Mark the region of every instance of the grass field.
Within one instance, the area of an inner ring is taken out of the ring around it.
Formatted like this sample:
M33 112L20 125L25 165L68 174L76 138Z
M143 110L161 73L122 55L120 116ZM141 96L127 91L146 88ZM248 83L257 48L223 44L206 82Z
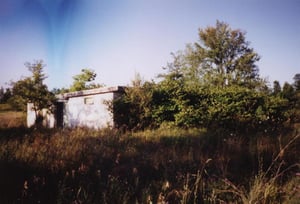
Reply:
M0 128L8 128L24 126L26 125L26 114L23 112L13 111L9 104L0 104Z
M21 112L9 111L5 112L0 112L0 127L10 128L14 127L25 126L26 124L26 118L25 113Z
M300 196L300 167L299 130L290 129L283 135L268 135L264 134L248 135L233 135L224 131L213 131L193 129L186 130L174 128L165 128L140 132L128 132L124 133L111 129L104 129L100 131L79 128L75 129L26 129L20 122L18 127L9 125L0 127L0 203L170 203L294 203L298 203ZM15 117L22 119L22 115L5 114L2 110L3 120L11 120Z

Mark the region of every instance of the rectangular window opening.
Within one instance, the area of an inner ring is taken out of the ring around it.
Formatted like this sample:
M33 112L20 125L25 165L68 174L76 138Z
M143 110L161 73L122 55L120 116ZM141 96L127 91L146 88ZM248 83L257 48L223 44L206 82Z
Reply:
M91 97L88 97L84 98L84 104L89 105L93 105L94 103L94 99Z

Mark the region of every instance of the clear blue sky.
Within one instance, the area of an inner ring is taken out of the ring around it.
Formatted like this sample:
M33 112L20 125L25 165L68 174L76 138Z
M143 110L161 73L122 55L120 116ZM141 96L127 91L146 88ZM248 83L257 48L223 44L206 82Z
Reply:
M24 64L27 61L43 59L46 65L45 71L48 76L46 82L50 89L66 87L72 83L72 76L78 74L82 68L90 68L95 70L97 74L97 82L112 86L129 84L134 77L135 73L139 73L146 80L155 79L156 75L163 72L162 67L172 60L170 53L183 50L188 43L192 43L198 40L198 29L215 25L216 20L224 21L234 29L238 28L247 32L246 39L251 42L250 46L261 55L261 59L259 63L261 77L267 77L271 83L275 80L279 80L282 84L286 81L291 82L294 75L300 72L300 0L0 0L0 86L5 86L6 82L19 80L21 76L26 76L30 74Z

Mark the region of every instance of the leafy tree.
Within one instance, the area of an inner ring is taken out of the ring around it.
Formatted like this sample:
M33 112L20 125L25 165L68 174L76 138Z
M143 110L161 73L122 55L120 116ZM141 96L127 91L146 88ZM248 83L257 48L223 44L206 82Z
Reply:
M42 60L33 62L32 64L28 62L24 64L33 75L12 83L12 93L13 95L10 101L14 106L14 107L25 111L27 103L33 103L33 110L35 111L37 123L41 122L42 116L41 112L44 108L51 109L54 99L54 95L49 91L47 87L44 83L44 80L47 78L43 71L45 66Z
M77 91L89 89L94 88L98 88L104 86L102 85L93 83L97 75L94 70L93 70L86 68L84 69L82 69L80 74L74 76L73 79L74 79L73 83L70 87L69 91Z
M293 85L286 82L283 87L282 92L282 97L287 100L288 100L288 107L290 107L285 110L286 111L291 122L296 122L300 121L300 99L300 91L298 90L297 89L296 82L297 84L297 79L296 79ZM295 80L295 77L294 78Z
M199 42L194 43L187 46L184 52L179 52L174 60L173 65L179 66L180 71L185 79L185 83L192 83L190 84L200 83L205 86L210 85L222 87L230 85L240 85L252 88L259 86L262 80L259 77L258 68L255 64L260 58L256 52L248 45L250 44L245 38L245 33L238 29L231 29L228 24L218 21L214 27L209 27L199 30Z
M293 76L294 81L293 86L295 91L294 104L293 103L294 111L294 118L293 116L294 122L300 122L300 74L298 73L299 74L295 74L294 78Z
M12 96L11 90L8 88L5 89L5 91L3 87L1 87L0 92L0 103L7 103Z
M273 94L276 95L280 94L281 92L281 87L279 81L275 80L273 83Z
M114 119L117 127L124 127L127 129L134 129L138 130L143 129L152 125L151 105L154 83L150 82L144 81L138 73L132 81L130 86L125 89L125 94L117 98L113 101L107 103L109 109L113 114L119 116Z
M260 79L256 63L259 59L258 54L251 48L245 38L245 33L239 30L233 30L227 24L218 21L215 27L210 27L198 30L200 41L192 45L188 45L184 51L180 51L173 55L173 61L165 67L166 73L158 75L161 79L157 84L149 83L143 83L137 78L127 90L125 96L121 98L114 104L120 112L126 110L127 114L123 114L123 120L130 129L137 128L156 127L164 123L185 128L196 127L227 130L231 132L270 131L282 131L283 123L288 120L291 113L289 112L290 102L295 96L293 86L285 84L282 90L278 81L274 82L273 93L269 88L264 80Z
M282 93L283 97L289 100L290 101L292 101L294 98L295 94L294 89L292 85L286 82L285 82L283 86Z
M249 43L245 39L245 33L239 30L234 30L230 28L228 24L217 21L216 26L199 30L199 42L188 45L184 51L180 51L173 55L174 60L166 66L167 73L159 75L162 78L153 94L153 117L158 123L166 121L171 122L178 126L190 127L195 126L207 127L216 124L228 127L236 127L236 123L243 125L250 121L254 123L255 119L255 111L261 101L255 92L265 86L263 80L259 78L258 69L255 63L259 60L259 56L253 49L249 47ZM249 110L254 107L253 111Z
M2 86L0 89L0 100L2 104L2 99L4 95L5 91L4 93L4 88Z
M296 91L300 91L300 73L296 74L295 75L293 78L294 80L294 84L293 84Z
M132 80L131 85L126 91L126 94L127 100L131 102L131 110L130 114L132 118L131 124L135 126L138 129L142 129L146 127L151 125L152 114L151 113L151 105L153 90L154 85L152 82L144 81L140 75L136 73L134 80Z
M156 124L160 124L163 122L171 123L175 123L175 116L177 112L178 114L179 108L178 104L179 96L184 91L184 87L185 79L182 70L182 55L178 55L172 54L174 58L173 62L168 64L164 69L168 69L168 73L159 75L159 77L163 79L157 86L153 94L153 103L152 101L153 109L153 116Z
M61 94L69 92L69 89L67 88L53 88L51 91L54 95Z

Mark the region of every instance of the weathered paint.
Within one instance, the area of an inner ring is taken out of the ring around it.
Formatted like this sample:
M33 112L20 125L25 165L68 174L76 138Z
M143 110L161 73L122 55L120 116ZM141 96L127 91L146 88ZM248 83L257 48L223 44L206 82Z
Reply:
M104 93L102 94L98 94L85 96L75 97L69 98L65 105L64 122L64 126L71 127L79 127L77 126L83 127L83 126L91 128L102 128L108 126L113 126L113 120L111 115L103 101L112 100L114 93Z
M124 87L110 87L108 88L100 88L74 92L57 95L57 99L56 110L54 113L48 113L43 111L43 115L45 118L45 123L43 120L43 124L48 127L53 128L54 126L61 127L86 127L98 129L105 127L113 127L114 125L113 115L108 109L107 105L105 105L105 101L110 101L119 96L124 92ZM35 114L32 108L33 106L32 104L28 104L27 115L27 123L28 127L34 125L35 119ZM63 102L63 110L58 111L58 104L62 105ZM62 124L58 124L59 117L62 117Z
M52 113L47 109L43 109L41 113L43 117L42 125L45 127L52 128L54 128L55 124L55 118L53 113ZM33 108L34 106L34 104L32 103L28 103L27 106L27 127L31 127L35 125L36 119L36 114Z
M34 111L33 110L33 103L27 103L27 127L31 127L35 124L36 116Z

